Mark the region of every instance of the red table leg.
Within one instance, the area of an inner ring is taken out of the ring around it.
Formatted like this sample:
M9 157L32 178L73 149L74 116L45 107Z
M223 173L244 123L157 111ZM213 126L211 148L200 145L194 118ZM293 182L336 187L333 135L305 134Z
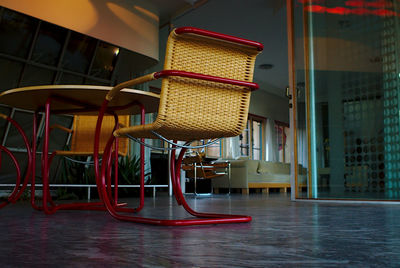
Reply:
M93 210L103 210L105 209L102 202L81 202L66 204L60 204L56 205L52 200L50 195L49 184L49 173L51 161L54 156L53 154L49 160L48 153L49 139L50 129L49 125L50 121L50 113L51 97L46 101L45 110L45 127L44 140L42 154L42 167L43 195L43 200L42 204L44 212L47 214L52 214L59 210L71 209L76 210L76 209Z
M99 144L102 121L107 107L108 102L102 105L102 108L99 114L98 121L96 126L94 148L94 157L96 182L100 198L104 202L105 199L110 205L113 204L115 211L132 213L140 211L144 206L144 146L141 144L140 151L141 158L140 167L140 197L139 206L135 208L125 208L121 206L126 204L117 204L118 190L117 188L118 184L118 139L113 136L109 138L106 148L109 150L103 150L102 171L100 171L99 150ZM114 153L115 176L114 183L114 199L113 201L110 192L111 186L110 182L111 160L113 143L115 148ZM141 123L145 124L145 109L143 105L139 103L135 103L131 105L138 105L141 109ZM104 191L101 190L102 184L102 180L104 180ZM104 175L103 179L100 175ZM104 168L104 174L103 173L102 174ZM117 123L117 116L116 121Z

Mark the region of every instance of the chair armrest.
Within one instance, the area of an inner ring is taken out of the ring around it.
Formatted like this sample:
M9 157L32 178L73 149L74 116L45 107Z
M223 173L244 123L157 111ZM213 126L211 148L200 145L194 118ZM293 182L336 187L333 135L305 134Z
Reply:
M154 75L155 75L155 73L151 73L125 82L119 84L115 86L110 90L106 96L106 100L111 101L118 93L118 92L124 88L139 84L145 83L146 82L151 81L156 79Z
M176 76L189 78L202 80L215 82L234 85L246 87L253 91L258 89L259 85L256 83L245 81L231 79L227 78L208 75L203 74L199 73L188 72L179 70L165 70L158 72L154 73L154 78L156 79L171 76Z
M133 79L119 84L115 86L110 90L106 96L106 101L111 101L118 93L118 92L124 88L143 83L168 76L177 76L190 78L203 80L216 82L235 85L242 86L255 90L259 88L257 83L250 82L231 79L221 77L217 77L208 75L183 71L175 70L164 70L159 72L154 72L150 74Z
M66 132L71 133L73 132L73 130L62 126L57 124L53 124L55 125L50 126L51 131L53 129L59 129Z

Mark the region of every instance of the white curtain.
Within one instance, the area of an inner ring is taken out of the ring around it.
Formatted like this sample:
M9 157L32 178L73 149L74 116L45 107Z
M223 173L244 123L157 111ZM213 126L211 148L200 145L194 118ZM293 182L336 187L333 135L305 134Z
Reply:
M266 141L265 142L266 146L265 151L265 157L266 161L268 161L277 162L279 158L278 155L277 141L277 137L275 128L275 124L274 120L268 118L266 123L265 126L265 136Z
M299 126L297 130L297 140L298 160L298 164L301 164L303 167L308 168L308 153L307 138L307 134L306 129Z
M223 158L226 159L235 159L238 157L240 157L240 143L239 136L237 136L235 137L226 138L224 139L223 154Z

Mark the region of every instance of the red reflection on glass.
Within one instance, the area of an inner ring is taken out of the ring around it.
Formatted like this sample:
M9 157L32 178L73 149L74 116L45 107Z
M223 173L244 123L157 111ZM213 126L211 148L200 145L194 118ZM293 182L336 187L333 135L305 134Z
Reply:
M323 3L321 4L325 3L325 0L298 0L299 3L306 4L316 4Z
M348 0L350 1L346 1L345 4L346 6L355 7L364 7L381 8L385 8L392 7L393 5L393 3L389 1L381 0L374 1L356 0Z
M387 9L382 8L378 9L368 9L364 7L353 8L339 7L328 8L324 6L320 5L307 5L304 7L305 11L315 13L325 13L339 15L373 15L383 17L387 16L385 17L399 16L400 18L400 14L395 11ZM354 0L349 4L354 4L354 6L360 2L362 1L360 0ZM302 1L304 0L300 0L298 1Z
M350 13L350 9L342 7L335 7L333 8L326 8L326 12L330 14L332 14L345 15Z
M377 0L379 1L375 1L369 2L365 1L365 3L367 7L380 8L386 8L394 6L392 5L394 4L388 1L382 0Z
M398 14L394 11L393 11L385 9L378 9L376 10L371 10L371 14L378 16L395 16Z
M306 11L316 13L325 13L326 11L326 7L317 5L310 5L312 6L307 6L305 7Z
M364 5L364 0L349 0L351 1L346 1L345 4L346 6L355 7L363 7Z
M351 14L358 15L367 15L371 14L371 11L369 9L363 8L354 8L356 9L351 9Z

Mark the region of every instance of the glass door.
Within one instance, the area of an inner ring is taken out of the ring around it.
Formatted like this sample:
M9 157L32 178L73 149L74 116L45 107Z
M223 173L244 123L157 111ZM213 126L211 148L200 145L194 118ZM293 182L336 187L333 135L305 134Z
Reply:
M341 0L294 0L294 49L297 53L295 58L297 124L297 150L298 162L305 160L307 169L307 195L302 191L298 192L297 197L303 197L329 199L395 200L400 200L400 130L399 126L400 80L400 30L399 26L400 12L400 2L396 0L359 0L355 1Z

